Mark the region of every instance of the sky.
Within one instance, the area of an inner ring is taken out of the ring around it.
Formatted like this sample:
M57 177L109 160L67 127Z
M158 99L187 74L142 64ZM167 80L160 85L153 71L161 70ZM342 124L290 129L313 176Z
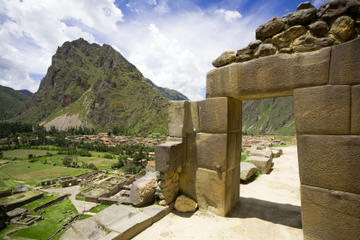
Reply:
M65 42L83 38L91 43L108 44L112 46L139 69L145 77L150 79L159 86L178 90L192 100L205 99L206 73L214 68L210 63L225 50L236 50L246 46L251 41L255 39L255 30L261 24L276 16L280 17L295 10L302 1L292 0L148 0L0 0L0 85L11 87L15 89L26 89L36 92L42 79L45 75L57 48ZM325 0L312 0L313 4L318 7L327 1Z

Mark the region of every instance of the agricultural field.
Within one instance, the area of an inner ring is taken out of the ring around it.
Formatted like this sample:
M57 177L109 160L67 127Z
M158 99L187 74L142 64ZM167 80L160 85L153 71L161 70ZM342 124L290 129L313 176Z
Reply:
M27 204L22 206L22 208L26 209L30 215L38 215L42 212L43 219L26 228L21 226L11 225L4 229L0 231L0 240L7 239L47 239L50 237L68 221L72 217L76 216L78 213L74 206L72 205L71 201L67 198L63 200L37 212L34 212L33 209L58 197L58 195L45 193L44 197L40 199ZM63 233L62 231L51 239L59 239Z

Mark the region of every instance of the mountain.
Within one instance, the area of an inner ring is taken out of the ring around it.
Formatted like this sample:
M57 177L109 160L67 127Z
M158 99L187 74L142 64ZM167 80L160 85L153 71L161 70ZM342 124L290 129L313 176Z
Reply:
M173 90L160 88L144 77L136 67L125 59L122 55L110 46L105 44L101 46L97 44L91 44L81 38L71 42L66 42L57 49L56 53L52 58L52 63L40 84L39 90L30 98L28 109L18 120L31 123L37 122L49 129L53 126L61 130L72 127L88 127L103 130L109 130L116 126L125 133L138 134L153 132L167 133L167 113L168 99L187 99L183 95Z
M27 96L31 96L33 93L26 89L21 89L23 90L16 90L19 92Z
M0 85L0 120L7 120L9 119L17 116L24 111L26 107L26 103L29 98L29 96L19 91L17 91L11 88L3 86Z
M282 97L278 98L274 98L255 100L243 101L243 133L247 134L258 135L272 134L285 135L295 135L295 121L293 107L293 97Z

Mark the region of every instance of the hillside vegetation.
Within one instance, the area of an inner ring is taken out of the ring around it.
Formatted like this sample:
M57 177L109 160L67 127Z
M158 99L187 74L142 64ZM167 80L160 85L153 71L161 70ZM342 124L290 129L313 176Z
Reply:
M6 120L15 117L24 111L26 106L26 103L28 99L31 94L30 92L24 93L26 92L21 92L24 90L17 91L11 88L3 86L0 85L0 120Z

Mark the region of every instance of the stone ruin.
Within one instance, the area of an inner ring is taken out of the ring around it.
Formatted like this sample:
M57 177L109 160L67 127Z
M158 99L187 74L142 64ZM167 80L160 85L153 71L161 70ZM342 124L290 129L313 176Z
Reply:
M242 131L242 100L287 96L293 96L297 137L299 169L301 186L301 205L304 239L321 239L325 240L348 239L358 239L360 234L360 58L360 38L340 44L308 52L302 52L292 48L293 54L283 53L276 49L277 54L259 58L244 62L229 62L225 65L207 73L206 100L194 102L185 101L171 102L169 109L169 138L167 142L156 147L156 170L161 173L160 187L163 192L163 199L168 204L175 200L179 193L186 195L197 201L200 209L206 209L224 217L239 200L239 184ZM295 15L300 15L313 11L317 17L307 21L296 23L306 28L305 38L315 38L308 27L319 19L329 22L332 30L335 23L346 16L350 17L353 22L350 26L359 26L359 16L360 2L336 0L328 3L316 11L308 3L300 5Z

